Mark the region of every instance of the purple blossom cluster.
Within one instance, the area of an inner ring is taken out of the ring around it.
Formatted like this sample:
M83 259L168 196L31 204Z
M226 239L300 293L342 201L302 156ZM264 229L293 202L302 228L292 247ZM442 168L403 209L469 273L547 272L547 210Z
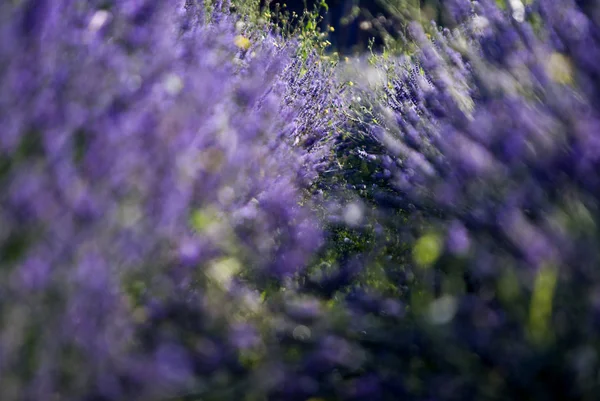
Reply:
M432 43L418 26L413 26L413 35L420 47L418 64L423 73L408 69L399 72L388 89L388 101L381 115L390 125L373 127L373 135L389 149L389 155L383 158L387 173L400 198L417 205L426 213L434 213L450 223L448 240L456 254L468 254L469 232L477 232L475 240L488 239L534 274L542 266L570 266L579 271L588 262L592 267L597 261L597 251L586 242L594 236L598 193L598 156L594 145L598 128L597 73L591 60L599 51L597 18L594 6L580 7L571 2L552 3L543 1L534 2L522 18L502 11L488 1L477 3L474 15L465 20L460 30L439 33ZM543 24L528 23L525 19L543 19ZM579 34L573 33L574 18L577 22Z
M247 28L248 21L229 13L229 2L213 2L209 10L202 2L30 0L0 3L0 320L0 399L5 400L79 400L170 399L188 394L217 397L248 371L243 356L260 347L259 330L260 299L255 290L266 281L281 281L301 271L322 242L322 232L307 191L330 156L330 138L337 125L335 90L323 69L297 57L296 43ZM240 271L252 272L239 281Z
M359 106L355 117L358 132L344 148L349 148L357 161L367 166L360 176L367 190L364 196L381 216L371 224L392 228L379 234L379 241L393 245L396 238L401 238L396 249L386 246L383 258L371 258L370 270L382 266L385 278L394 284L391 290L376 291L367 279L355 285L346 301L353 313L353 325L362 326L365 336L353 337L357 352L367 352L360 378L369 383L368 398L431 400L527 399L594 399L598 384L598 292L600 288L598 239L600 162L597 144L600 132L598 61L600 57L600 7L594 1L507 1L503 10L493 1L452 0L444 3L459 25L455 30L409 26L417 53L396 58L381 57L377 64L388 80L378 92L365 87L358 90ZM402 318L386 313L390 299L402 303Z
M455 29L410 24L406 55L372 57L335 68L300 38L284 38L268 30L269 24L235 14L231 2L132 0L117 1L25 0L0 2L0 399L9 401L54 399L79 401L164 400L334 401L389 400L595 400L600 381L600 248L600 3L592 0L507 0L502 8L492 0L448 0L443 3Z

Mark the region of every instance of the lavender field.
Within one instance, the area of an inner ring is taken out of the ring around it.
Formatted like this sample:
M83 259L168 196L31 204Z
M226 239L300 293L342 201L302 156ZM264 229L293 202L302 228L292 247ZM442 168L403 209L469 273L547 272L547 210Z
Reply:
M600 0L443 0L433 8L417 1L386 0L385 16L352 9L362 36L380 32L361 53L350 53L327 19L343 2L325 0L297 16L274 11L258 0L0 0L0 401L493 401L600 400Z

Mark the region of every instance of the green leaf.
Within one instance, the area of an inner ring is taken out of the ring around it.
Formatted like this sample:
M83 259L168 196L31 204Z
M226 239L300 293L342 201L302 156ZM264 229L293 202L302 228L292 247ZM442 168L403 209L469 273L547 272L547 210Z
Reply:
M546 265L541 267L536 277L530 305L529 320L529 325L528 330L530 338L534 343L541 344L546 342L551 339L551 332L550 327L552 312L552 307L553 299L557 282L557 271L555 267L551 265Z
M435 263L441 254L443 245L440 236L434 233L430 233L425 235L418 239L413 249L413 257L415 262L422 267L427 267Z

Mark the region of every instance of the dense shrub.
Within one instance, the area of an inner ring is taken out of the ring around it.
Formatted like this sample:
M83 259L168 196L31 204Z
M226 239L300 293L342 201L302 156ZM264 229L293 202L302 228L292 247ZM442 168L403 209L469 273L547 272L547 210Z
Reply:
M393 297L406 305L402 319L372 316L383 313L388 300L363 282L358 297L353 292L348 304L360 306L353 323L363 322L364 338L356 340L357 348L368 354L361 379L369 381L370 398L447 399L593 399L598 384L597 341L598 246L598 159L595 145L598 134L598 77L599 35L598 4L594 2L555 2L540 0L525 7L519 2L508 2L509 7L501 10L492 1L450 1L446 6L461 24L455 31L441 30L430 39L416 23L410 29L419 52L411 56L373 58L386 80L380 91L366 85L357 92L356 131L347 148L375 172L362 175L368 198L402 244L412 247L412 258L389 261L383 269L399 291ZM413 221L402 228L407 213ZM394 253L385 249L385 256L394 257Z
M370 54L342 63L324 53L315 14L309 15L299 37L284 36L258 13L259 1L108 1L30 0L0 3L0 347L0 399L5 400L380 400L595 399L599 383L599 291L600 103L600 7L596 1L490 1L451 0L443 3L454 30L410 24L404 54Z
M1 399L68 399L164 399L192 389L200 394L224 388L247 371L241 362L241 354L260 344L250 318L258 313L259 294L252 291L268 281L280 281L304 268L323 237L306 192L329 157L329 138L336 125L335 86L322 84L328 76L316 65L296 57L297 43L244 28L251 23L229 14L227 4L213 4L209 13L203 3L146 1L100 2L44 1L4 2L0 7L2 39L0 46L0 188L1 327L0 344ZM234 281L241 268L256 286Z

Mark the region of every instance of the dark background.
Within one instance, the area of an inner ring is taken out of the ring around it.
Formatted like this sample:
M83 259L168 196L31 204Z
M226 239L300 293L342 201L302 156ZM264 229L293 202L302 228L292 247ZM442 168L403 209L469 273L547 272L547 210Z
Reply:
M393 37L398 38L404 28L403 18L407 18L407 14L403 15L395 15L379 0L326 0L329 7L329 12L322 11L322 30L326 30L328 26L332 26L335 30L329 33L329 40L332 44L332 49L344 54L357 53L367 49L370 37L374 39L374 49L380 49L383 45L382 30ZM291 14L302 15L304 9L312 10L321 2L318 0L272 0L268 7L274 12L278 9L285 10ZM441 0L419 0L420 7L425 12L421 16L434 21L441 25L447 25L448 22L441 10ZM396 10L405 9L416 5L415 0L396 3ZM361 10L357 15L353 15L352 11L356 6ZM261 6L266 7L266 0L261 0Z

